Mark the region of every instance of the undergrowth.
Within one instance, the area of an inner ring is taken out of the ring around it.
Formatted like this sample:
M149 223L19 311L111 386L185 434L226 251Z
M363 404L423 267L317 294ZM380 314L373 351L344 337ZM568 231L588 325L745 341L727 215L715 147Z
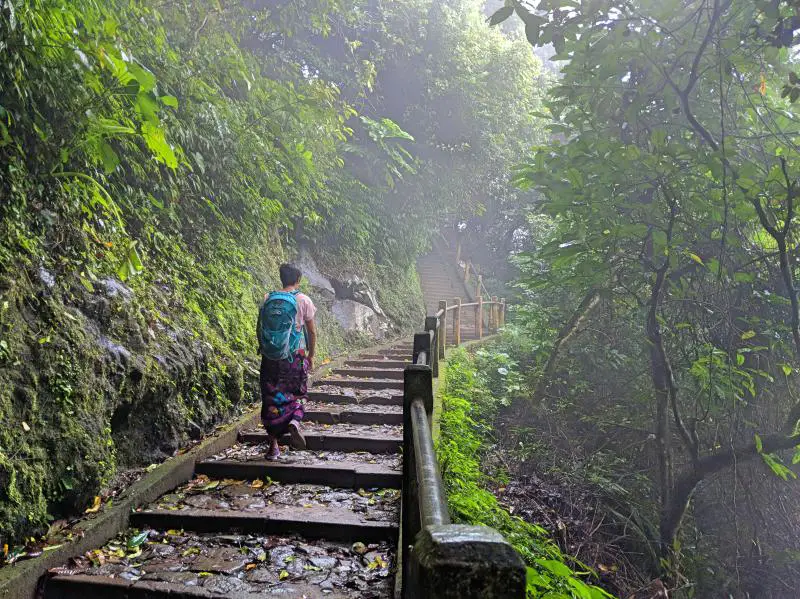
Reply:
M451 515L456 522L489 526L498 530L520 554L527 566L527 592L529 598L556 599L596 599L613 597L609 593L590 583L595 574L575 559L563 554L545 529L514 516L504 509L490 490L493 480L481 469L482 459L492 442L492 423L503 401L502 394L494 393L489 389L513 390L518 375L512 370L513 364L505 354L483 353L477 357L460 348L453 352L448 363L442 395L443 406L438 452Z

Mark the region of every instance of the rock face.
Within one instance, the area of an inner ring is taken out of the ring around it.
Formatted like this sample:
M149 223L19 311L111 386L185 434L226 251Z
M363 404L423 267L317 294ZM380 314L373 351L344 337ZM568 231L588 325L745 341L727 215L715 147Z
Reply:
M388 330L388 324L386 319L378 314L370 307L349 299L336 299L332 306L332 312L334 317L342 328L346 330L372 335L378 339L382 339L386 334Z
M356 275L349 276L339 279L328 277L321 272L309 250L303 247L299 252L295 262L312 288L315 299L319 298L326 302L331 302L331 311L338 324L346 331L371 335L379 339L385 337L389 329L389 321L378 302L376 293L364 279Z
M332 279L331 282L335 291L337 299L346 300L352 300L368 307L375 313L381 316L386 316L378 303L376 295L368 283L356 275L340 280Z
M302 272L303 276L314 289L319 296L327 300L333 300L336 296L336 292L329 279L320 272L313 258L306 249L301 249L295 263Z

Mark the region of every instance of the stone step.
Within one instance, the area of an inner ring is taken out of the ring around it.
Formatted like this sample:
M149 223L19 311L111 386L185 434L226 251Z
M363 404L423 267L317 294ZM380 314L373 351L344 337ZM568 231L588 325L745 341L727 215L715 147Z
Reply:
M368 368L376 368L403 369L407 364L407 362L400 360L391 360L387 358L379 359L361 359L349 360L345 362L345 367Z
M401 360L405 361L410 359L413 352L410 348L409 350L397 351L385 352L377 354L379 356L386 359L393 360Z
M44 599L207 599L224 595L211 594L203 588L196 585L191 586L178 583L172 583L155 580L131 580L99 575L95 576L78 574L71 576L60 575L48 580ZM281 596L293 599L297 598L322 596L332 599L350 599L354 595L340 591L333 591L321 596L318 586L302 584L288 586ZM266 585L263 594L235 594L236 599L252 599L275 596L273 592L266 590ZM226 581L233 589L236 583Z
M299 534L308 538L323 538L335 541L351 541L363 534L363 540L376 541L385 539L387 532L396 527L399 518L400 491L387 489L376 492L337 489L327 486L308 484L283 484L270 480L256 479L252 481L231 479L212 480L205 476L199 476L162 496L151 505L132 514L131 525L137 528L153 528L165 530L189 530L197 532L226 532L233 531L271 534ZM323 521L344 525L321 530L320 525Z
M394 369L381 368L350 367L346 368L335 369L331 372L335 375L343 377L375 378L382 379L393 379L402 380L404 375L403 367Z
M360 404L375 405L402 406L403 400L402 394L381 395L371 394L367 392L349 394L326 391L310 391L307 396L310 401L319 402L333 403L345 405L362 405ZM341 391L342 387L335 387L334 389Z
M402 409L398 406L382 406L378 409L368 409L374 407L370 405L343 406L332 403L306 402L304 421L331 425L343 423L369 425L383 424L394 425L402 425L403 421Z
M424 288L455 289L459 291L463 291L464 285L461 281L449 278L445 276L433 275L426 275L421 285ZM458 297L457 292L449 295L453 298Z
M309 451L325 451L348 452L364 451L373 454L396 453L401 450L403 438L401 430L398 435L395 427L384 425L375 428L363 425L315 425L305 423L303 433ZM266 432L241 432L238 439L243 443L266 443L268 439ZM289 436L285 435L278 443L289 445ZM321 426L328 426L328 430L321 430Z
M356 541L371 542L397 539L398 523L370 520L349 510L338 508L304 508L300 506L267 506L256 512L204 510L200 509L174 510L145 510L131 514L130 519L132 527L185 530L197 532L224 532L233 531L246 533L285 534L298 534L308 538L321 538L334 541L352 542Z
M402 380L371 379L363 378L336 378L332 377L323 379L320 383L321 385L355 389L369 389L382 390L389 389L402 391L405 386Z
M363 354L358 356L358 360L366 360L370 361L381 360L400 362L405 364L410 363L412 351L399 353L394 355L390 354Z
M261 459L248 461L232 460L202 461L196 464L195 473L207 475L212 478L247 479L267 478L284 483L302 483L326 485L342 488L374 488L379 487L400 488L403 473L393 465L382 463L370 463L366 461L344 461L308 460L300 462L270 461ZM289 455L301 453L292 451Z
M140 531L128 528L95 553L95 563L80 555L67 565L50 571L56 576L45 581L44 595L45 599L187 599L221 597L240 599L320 597L339 599L355 599L367 593L375 597L390 597L394 579L394 543L385 541L355 546L351 543L319 539L312 541L296 536L230 534L220 535L174 530L149 530L147 539L137 551L126 550L126 544Z

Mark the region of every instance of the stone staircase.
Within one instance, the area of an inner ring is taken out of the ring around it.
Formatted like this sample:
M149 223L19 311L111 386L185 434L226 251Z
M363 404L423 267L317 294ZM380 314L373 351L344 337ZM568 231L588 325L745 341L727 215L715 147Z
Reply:
M228 597L239 599L274 597L389 598L394 594L401 504L403 431L404 370L412 357L412 344L400 341L388 349L357 353L313 385L308 397L303 428L308 447L304 450L285 450L278 461L266 461L267 435L261 426L240 430L235 444L195 464L192 479L130 514L129 527L104 545L51 571L40 596L46 599L135 599ZM440 301L474 303L476 290L468 289L459 273L455 253L441 247L417 263L428 315L437 314ZM461 342L476 339L476 307L461 309ZM447 343L455 343L453 323L455 312L447 312ZM499 541L493 538L487 541L493 548Z
M445 248L438 248L431 253L418 259L417 267L426 307L426 314L431 315L436 314L439 309L439 300L447 300L449 306L455 303L455 298L460 297L464 304L476 301L476 289L469 289L458 271L455 252ZM475 328L476 313L474 308L466 308L461 311L461 342L477 339ZM448 317L447 343L451 345L455 342L451 312Z
M238 443L197 464L191 480L130 515L130 527L109 543L56 569L44 588L44 599L159 598L231 597L238 599L273 597L389 598L393 592L401 497L403 369L413 353L409 343L399 343L390 349L355 356L311 388L303 426L308 446L306 450L286 450L278 461L266 461L267 437L261 426L239 431Z

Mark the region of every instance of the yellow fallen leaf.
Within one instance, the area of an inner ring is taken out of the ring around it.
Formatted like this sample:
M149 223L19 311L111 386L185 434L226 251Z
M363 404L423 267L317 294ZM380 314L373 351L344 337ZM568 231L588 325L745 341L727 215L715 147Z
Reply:
M29 425L24 421L22 423L22 427L25 432L30 432L31 429Z
M288 578L290 576L289 575L288 571L284 570L282 570L279 575L279 580L284 580Z
M200 577L208 577L213 576L213 573L209 572L201 572L197 575Z
M371 570L381 568L387 568L388 564L379 554L367 567L368 570Z
M89 508L85 510L85 513L95 513L99 512L101 505L101 497L99 496L95 496L94 499L92 507Z
M251 563L249 564L247 564L245 568L246 571L249 571L256 568L257 566L257 564Z
M255 488L256 489L264 487L264 481L260 479L256 479L250 484L251 488Z

